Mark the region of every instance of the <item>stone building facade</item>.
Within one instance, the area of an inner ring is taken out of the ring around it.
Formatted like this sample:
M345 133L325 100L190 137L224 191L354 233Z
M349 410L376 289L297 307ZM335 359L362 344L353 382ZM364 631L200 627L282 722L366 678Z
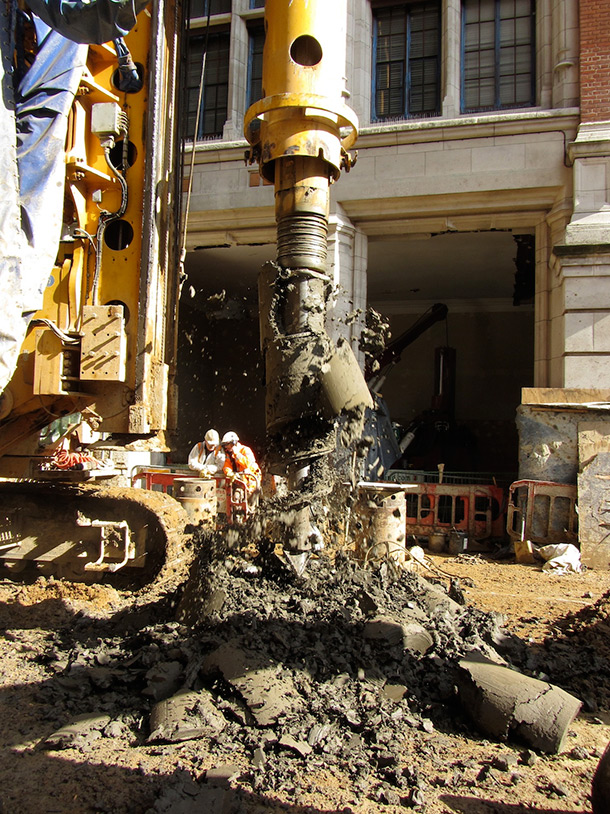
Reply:
M360 120L357 166L332 187L329 268L337 288L329 316L329 331L347 336L356 351L367 308L372 306L388 320L396 337L438 300L449 307L448 323L435 325L407 349L387 380L384 393L393 419L403 428L434 424L434 399L438 394L438 345L456 349L454 419L468 451L435 450L455 470L518 472L518 444L514 421L522 399L539 404L600 402L610 393L610 4L600 0L348 0L346 79L350 101ZM274 258L273 191L244 160L243 115L260 90L263 0L200 0L201 9L193 8L189 78L190 144L186 152L185 189L189 190L187 281L191 296L183 294L183 322L193 362L186 365L180 396L185 409L201 400L207 405L203 422L239 422L257 445L263 443L256 319L256 274L263 260ZM201 50L207 36L208 48L198 134L194 135ZM228 403L238 378L250 408L247 418ZM434 455L422 454L408 465L434 466ZM233 366L219 390L221 359ZM196 366L201 379L192 386Z

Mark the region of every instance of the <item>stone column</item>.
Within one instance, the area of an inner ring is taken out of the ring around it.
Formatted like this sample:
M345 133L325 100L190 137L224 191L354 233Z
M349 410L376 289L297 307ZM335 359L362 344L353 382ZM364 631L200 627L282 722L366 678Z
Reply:
M246 104L248 65L248 51L249 47L247 27L245 21L237 14L231 14L230 50L229 57L229 78L227 118L223 130L223 140L243 139L243 120Z
M578 105L578 49L579 45L578 30L578 0L552 0L552 20L551 29L552 33L551 48L552 59L551 64L552 108L564 108Z
M581 121L576 139L569 147L569 155L573 165L573 212L562 242L553 248L558 261L558 273L563 292L564 336L564 387L610 387L610 257L610 5L592 0L580 0L580 19Z
M559 255L559 266L564 309L563 318L564 338L563 361L563 386L567 388L610 388L610 245L603 248L590 245L574 245L555 246L555 253Z
M554 302L563 341L560 359L563 376L554 386L564 389L551 392L546 401L565 400L567 412L574 424L578 447L573 462L577 471L577 496L579 507L579 539L583 561L594 567L607 568L610 563L610 547L607 529L610 494L606 472L609 460L610 408L610 4L596 0L579 0L580 66L580 99L581 121L575 141L569 145L569 157L573 165L573 211L562 238L553 242ZM566 61L571 62L570 37L566 37ZM571 69L570 65L558 64L557 70ZM571 4L566 4L567 12L572 10Z
M573 161L574 207L571 219L566 228L564 241L554 247L563 301L564 338L563 359L563 387L608 388L610 384L610 121L590 123L581 123L576 140L570 146L570 155Z
M333 282L333 294L328 305L326 327L330 336L335 342L341 336L348 340L357 359L362 367L363 355L358 348L359 337L365 322L367 287L366 283L367 249L368 244L366 236L348 219L342 207L338 203L329 219L328 256L328 270Z
M348 7L346 73L347 79L347 88L351 95L348 103L358 115L361 127L370 125L371 108L372 46L372 9L368 0L350 0Z
M460 0L443 0L442 10L443 15L442 88L442 115L446 118L454 118L459 115L461 102L460 98L461 52L461 7Z
M537 86L538 90L537 97L537 103L543 108L547 109L552 107L552 85L553 81L552 60L552 25L551 0L538 0L536 18L536 60Z

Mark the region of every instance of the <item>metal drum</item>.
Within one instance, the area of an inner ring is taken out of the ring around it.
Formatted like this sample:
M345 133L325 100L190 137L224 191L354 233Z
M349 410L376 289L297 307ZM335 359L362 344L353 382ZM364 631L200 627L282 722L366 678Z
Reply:
M358 487L358 498L354 507L355 522L354 527L355 557L366 564L388 558L399 564L404 564L406 556L406 539L405 528L406 500L404 490L395 484L383 483L361 483Z
M217 508L216 481L212 479L195 478L175 478L174 483L174 496L183 506L193 524L213 528L216 522Z

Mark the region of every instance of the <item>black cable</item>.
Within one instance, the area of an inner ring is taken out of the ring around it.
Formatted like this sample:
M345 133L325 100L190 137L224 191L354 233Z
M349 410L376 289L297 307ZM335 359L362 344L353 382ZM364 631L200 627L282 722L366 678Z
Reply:
M191 153L191 158L186 197L186 203L183 218L183 225L180 252L180 265L184 263L188 215L190 210L190 202L192 190L193 177L195 153L195 147L197 139L199 124L199 119L201 112L206 65L206 59L209 39L211 8L211 0L208 0L208 5L201 69L198 99L195 118L195 122ZM186 277L182 269L181 280L181 285ZM182 141L186 141L186 136Z
M108 144L104 145L104 153L106 161L113 173L118 179L121 186L121 202L118 210L112 212L101 209L96 234L97 251L95 257L95 269L92 287L92 303L97 305L97 290L101 269L103 239L106 228L112 222L120 219L126 210L128 202L128 189L126 180L124 174L126 171L126 163L128 144L128 129L126 125L124 129L123 154L124 169L122 174L113 163L110 156L111 147Z

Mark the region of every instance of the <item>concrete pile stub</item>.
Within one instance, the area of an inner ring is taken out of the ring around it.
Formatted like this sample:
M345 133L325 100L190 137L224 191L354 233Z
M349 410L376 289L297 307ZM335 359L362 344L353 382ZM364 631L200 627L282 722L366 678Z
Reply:
M506 739L513 736L538 750L553 754L561 751L571 723L579 712L582 705L578 699L552 684L535 679L489 661L479 656L474 655L458 662L462 669L458 679L458 687L461 701L477 726L485 733L495 738Z
M423 578L419 577L418 582L419 594L418 599L424 612L429 618L436 619L443 618L450 622L462 613L462 607L454 600L449 597L446 591L442 588Z
M64 749L86 747L89 742L100 737L102 732L111 722L110 716L106 714L92 713L85 713L75 717L72 721L50 735L42 743L42 747L51 750L60 750Z

